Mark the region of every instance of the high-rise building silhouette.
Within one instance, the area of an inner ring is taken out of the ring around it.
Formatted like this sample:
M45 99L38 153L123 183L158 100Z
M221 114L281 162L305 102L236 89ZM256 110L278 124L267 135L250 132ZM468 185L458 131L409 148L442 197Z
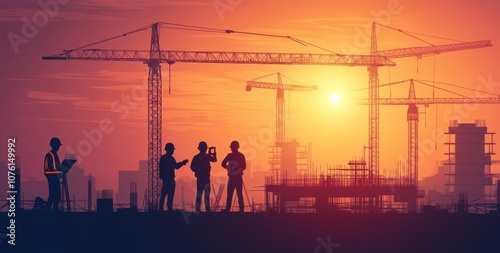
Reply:
M125 207L129 207L130 203L131 183L135 183L136 185L135 191L137 195L138 208L140 208L146 196L145 192L147 188L147 172L148 165L147 160L140 160L138 170L122 170L118 171L118 191L116 195L116 203L120 206Z
M465 194L468 200L478 203L482 203L493 200L489 194L491 189L487 189L493 185L492 181L491 166L491 155L494 155L493 145L494 147L493 137L494 133L489 133L486 126L485 122L477 120L476 123L459 123L452 121L448 133L449 139L447 143L448 147L448 163L450 170L448 174L449 178L449 193L457 199L460 194Z

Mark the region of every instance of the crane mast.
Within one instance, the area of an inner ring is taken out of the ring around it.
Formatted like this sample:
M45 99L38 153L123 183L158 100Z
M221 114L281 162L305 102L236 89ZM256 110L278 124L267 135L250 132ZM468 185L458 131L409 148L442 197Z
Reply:
M150 58L147 63L149 68L148 77L148 159L148 182L150 182L150 186L148 194L148 210L158 210L158 207L160 195L159 172L159 159L161 155L162 133L162 79L160 62L161 54L159 40L159 30L158 25L156 22L152 27L151 45L149 54Z
M408 128L408 175L408 182L410 186L413 186L418 189L418 130L419 112L418 107L414 104L408 104L407 116ZM414 85L412 80L410 86L408 98L411 99L415 99L416 95Z
M379 107L378 103L379 93L379 85L378 68L376 65L368 66L369 76L369 93L368 95L370 103L369 106L368 120L369 128L368 138L369 156L368 164L369 178L369 185L376 185L375 178L378 178L380 153L379 150ZM372 22L371 49L370 54L377 57L377 48L376 27L376 23Z

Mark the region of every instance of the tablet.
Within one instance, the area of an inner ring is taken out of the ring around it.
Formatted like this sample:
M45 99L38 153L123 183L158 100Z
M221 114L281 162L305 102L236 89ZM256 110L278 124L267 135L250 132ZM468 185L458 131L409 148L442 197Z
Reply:
M67 173L76 162L78 160L74 159L64 159L62 163L61 164L61 170L63 173Z

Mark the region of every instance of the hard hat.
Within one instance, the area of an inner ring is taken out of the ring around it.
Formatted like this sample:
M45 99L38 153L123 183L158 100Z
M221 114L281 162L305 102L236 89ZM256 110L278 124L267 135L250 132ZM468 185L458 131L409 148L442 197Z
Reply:
M172 143L168 143L165 145L165 149L166 151L173 150L175 149L174 145Z
M56 137L53 137L50 141L50 146L54 147L58 147L62 145L60 139Z
M233 148L239 148L240 146L239 147L239 142L235 140L236 141L232 141L230 145L231 148L235 147Z
M205 149L206 151L207 147L208 147L206 142L202 141L201 141L198 146L198 149Z

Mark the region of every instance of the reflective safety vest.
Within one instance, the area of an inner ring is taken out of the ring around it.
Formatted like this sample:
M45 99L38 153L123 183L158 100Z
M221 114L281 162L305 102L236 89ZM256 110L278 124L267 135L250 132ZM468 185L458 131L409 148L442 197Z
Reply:
M51 152L47 153L50 154L52 158L52 168L50 168L48 159L45 157L44 167L44 171L45 175L56 174L61 174L61 171L57 170L56 161L54 154Z

